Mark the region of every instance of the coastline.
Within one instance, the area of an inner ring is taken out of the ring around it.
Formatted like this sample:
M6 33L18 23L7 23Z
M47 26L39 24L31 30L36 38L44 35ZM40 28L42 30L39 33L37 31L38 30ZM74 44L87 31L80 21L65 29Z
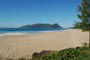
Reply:
M35 52L39 52L45 50L61 50L66 48L70 48L80 46L82 46L82 43L88 43L88 32L82 32L81 30L77 29L69 29L71 30L66 30L58 32L59 31L55 32L46 32L37 34L29 35L20 35L6 36L0 36L0 55L7 58L7 57L12 58L19 58L23 56L28 57L33 56L31 55Z
M67 29L62 29L60 30L46 30L38 31L40 30L36 31L23 31L25 30L21 31L17 31L19 30L13 31L0 31L0 36L9 36L22 35L29 35L42 33L49 32L59 32Z

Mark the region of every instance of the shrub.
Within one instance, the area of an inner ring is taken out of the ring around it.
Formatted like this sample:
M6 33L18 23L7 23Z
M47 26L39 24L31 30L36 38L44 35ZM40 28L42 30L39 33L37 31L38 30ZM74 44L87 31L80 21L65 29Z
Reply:
M67 60L74 59L80 57L81 57L82 52L81 54L80 49L70 48L68 49L66 49L59 52L58 55L58 57L59 55L58 60Z
M68 48L70 49L65 49L61 51L59 51L55 53L50 54L41 56L41 57L37 59L39 60L78 60L79 59L80 60L82 57L82 52L81 52L79 47L78 49L72 48ZM35 60L34 58L33 60Z

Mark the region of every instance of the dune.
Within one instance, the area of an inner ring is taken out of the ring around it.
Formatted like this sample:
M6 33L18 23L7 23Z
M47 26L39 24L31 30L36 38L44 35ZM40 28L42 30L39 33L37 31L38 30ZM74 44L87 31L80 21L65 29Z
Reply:
M45 50L58 50L56 51L61 50L67 48L77 47L78 46L82 46L82 43L88 43L89 37L88 38L89 34L88 32L82 32L81 30L77 29L69 29L71 30L67 30L59 32L48 32L36 34L30 35L20 35L6 36L0 36L0 56L7 58L19 58L23 56L28 58L30 57L31 59L32 54L35 52L39 52Z

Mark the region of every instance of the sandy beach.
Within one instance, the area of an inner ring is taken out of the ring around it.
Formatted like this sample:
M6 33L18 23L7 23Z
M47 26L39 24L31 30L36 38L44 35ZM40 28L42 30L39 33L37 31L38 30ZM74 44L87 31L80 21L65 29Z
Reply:
M88 43L88 38L89 40L88 33L89 32L82 32L81 30L77 29L76 30L72 29L70 30L68 30L60 32L47 32L38 34L28 35L21 35L17 36L19 35L7 36L0 36L0 56L2 56L8 58L19 58L23 56L26 57L31 57L34 52L39 52L45 50L61 50L65 48L69 48L73 47L82 46L82 43Z

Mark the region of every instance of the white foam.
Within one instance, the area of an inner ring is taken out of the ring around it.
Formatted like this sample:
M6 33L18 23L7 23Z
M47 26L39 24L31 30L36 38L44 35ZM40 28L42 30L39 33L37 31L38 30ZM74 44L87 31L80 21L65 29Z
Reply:
M33 31L25 32L27 31L23 32L2 32L1 31L0 36L5 36L10 35L8 36L13 35L29 35L38 33L49 32L54 32L63 31L61 30L60 30L48 31L50 30L46 31Z
M0 36L4 36L11 35L24 35L28 33L26 33L22 32L24 33L20 32L7 32L5 33L0 34Z

